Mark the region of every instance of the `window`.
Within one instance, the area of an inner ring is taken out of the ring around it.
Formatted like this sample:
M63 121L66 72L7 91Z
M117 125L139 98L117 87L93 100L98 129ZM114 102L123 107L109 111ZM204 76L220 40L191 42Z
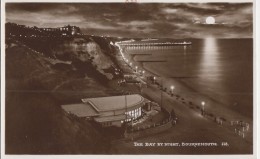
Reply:
M110 122L105 122L104 121L103 126L111 126L113 124Z

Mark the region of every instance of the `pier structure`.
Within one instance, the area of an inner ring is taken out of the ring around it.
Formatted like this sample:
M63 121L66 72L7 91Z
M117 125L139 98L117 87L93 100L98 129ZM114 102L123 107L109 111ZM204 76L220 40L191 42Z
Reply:
M157 50L160 49L158 50L165 49L170 49L178 47L181 47L185 49L190 46L192 45L150 45L134 46L122 46L121 44L121 48L123 48L131 50L151 50L149 49L153 50Z
M116 43L119 44L121 46L167 46L182 45L180 46L192 45L192 42L187 42L183 41L185 42L161 42L145 43L130 43L120 42Z

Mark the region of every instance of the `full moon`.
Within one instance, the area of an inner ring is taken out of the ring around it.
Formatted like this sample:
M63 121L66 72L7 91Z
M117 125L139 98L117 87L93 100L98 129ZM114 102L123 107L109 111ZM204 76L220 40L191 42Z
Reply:
M211 16L210 16L206 18L206 24L215 24L215 18Z

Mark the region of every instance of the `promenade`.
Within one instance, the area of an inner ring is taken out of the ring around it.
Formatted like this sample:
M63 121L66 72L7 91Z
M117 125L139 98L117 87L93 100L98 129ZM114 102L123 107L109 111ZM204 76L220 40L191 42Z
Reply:
M175 96L172 96L167 93L163 92L159 89L157 85L152 84L148 84L148 87L143 87L139 90L142 95L149 98L158 103L162 103L162 107L169 111L174 110L178 118L177 124L173 127L166 131L158 134L149 136L132 141L128 142L119 142L113 145L111 149L111 153L115 153L122 154L126 153L153 154L194 154L192 153L201 154L228 154L243 153L248 154L252 153L252 149L253 145L251 136L242 137L235 132L231 125L227 126L221 123L214 121L209 118L202 115L200 109L196 108L196 106L189 106L188 101L185 99L181 100ZM133 142L166 142L164 143L175 142L181 143L183 142L190 143L197 142L210 142L217 143L217 147L181 147L183 146L175 147L137 147L133 146ZM126 58L130 64L135 62L124 54L121 63L122 65ZM144 76L148 76L152 74L146 71ZM138 91L137 86L134 91ZM135 72L134 68L131 69ZM139 65L139 71L141 69ZM132 90L128 90L129 93ZM123 64L126 66L128 64Z
M154 154L159 153L172 154L177 153L186 154L190 154L194 152L203 154L226 153L230 154L239 152L244 153L251 153L252 147L252 143L239 136L232 130L221 125L219 125L208 119L202 116L200 113L196 112L178 101L175 100L170 96L164 93L163 96L163 107L168 110L174 110L177 115L178 119L177 124L168 130L162 133L137 139L133 141L123 142L113 145L111 149L111 153L117 153L121 154L128 153L136 153L143 154L150 153ZM198 148L190 147L180 147L176 148L168 147L134 147L132 142L198 142L214 142L218 143L218 147L196 147ZM158 88L151 86L153 87L143 88L142 90L142 94L152 99L156 102L160 103L161 97L161 92ZM222 146L220 145L227 142L229 146Z

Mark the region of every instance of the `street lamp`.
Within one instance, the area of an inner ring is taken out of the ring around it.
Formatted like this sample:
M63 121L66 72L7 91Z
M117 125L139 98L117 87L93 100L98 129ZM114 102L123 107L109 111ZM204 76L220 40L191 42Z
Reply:
M145 73L144 69L142 72L142 75L146 74Z
M203 111L205 108L204 105L205 107L205 102L203 101L201 103Z
M173 96L173 91L175 87L173 85L169 88L171 89L171 93Z
M153 80L154 84L156 81L156 77L154 75Z
M138 67L138 66L135 66L136 71L137 73Z
M203 101L201 102L202 108L202 115L204 115L205 111L205 102Z
M130 62L130 66L132 66L132 62Z

